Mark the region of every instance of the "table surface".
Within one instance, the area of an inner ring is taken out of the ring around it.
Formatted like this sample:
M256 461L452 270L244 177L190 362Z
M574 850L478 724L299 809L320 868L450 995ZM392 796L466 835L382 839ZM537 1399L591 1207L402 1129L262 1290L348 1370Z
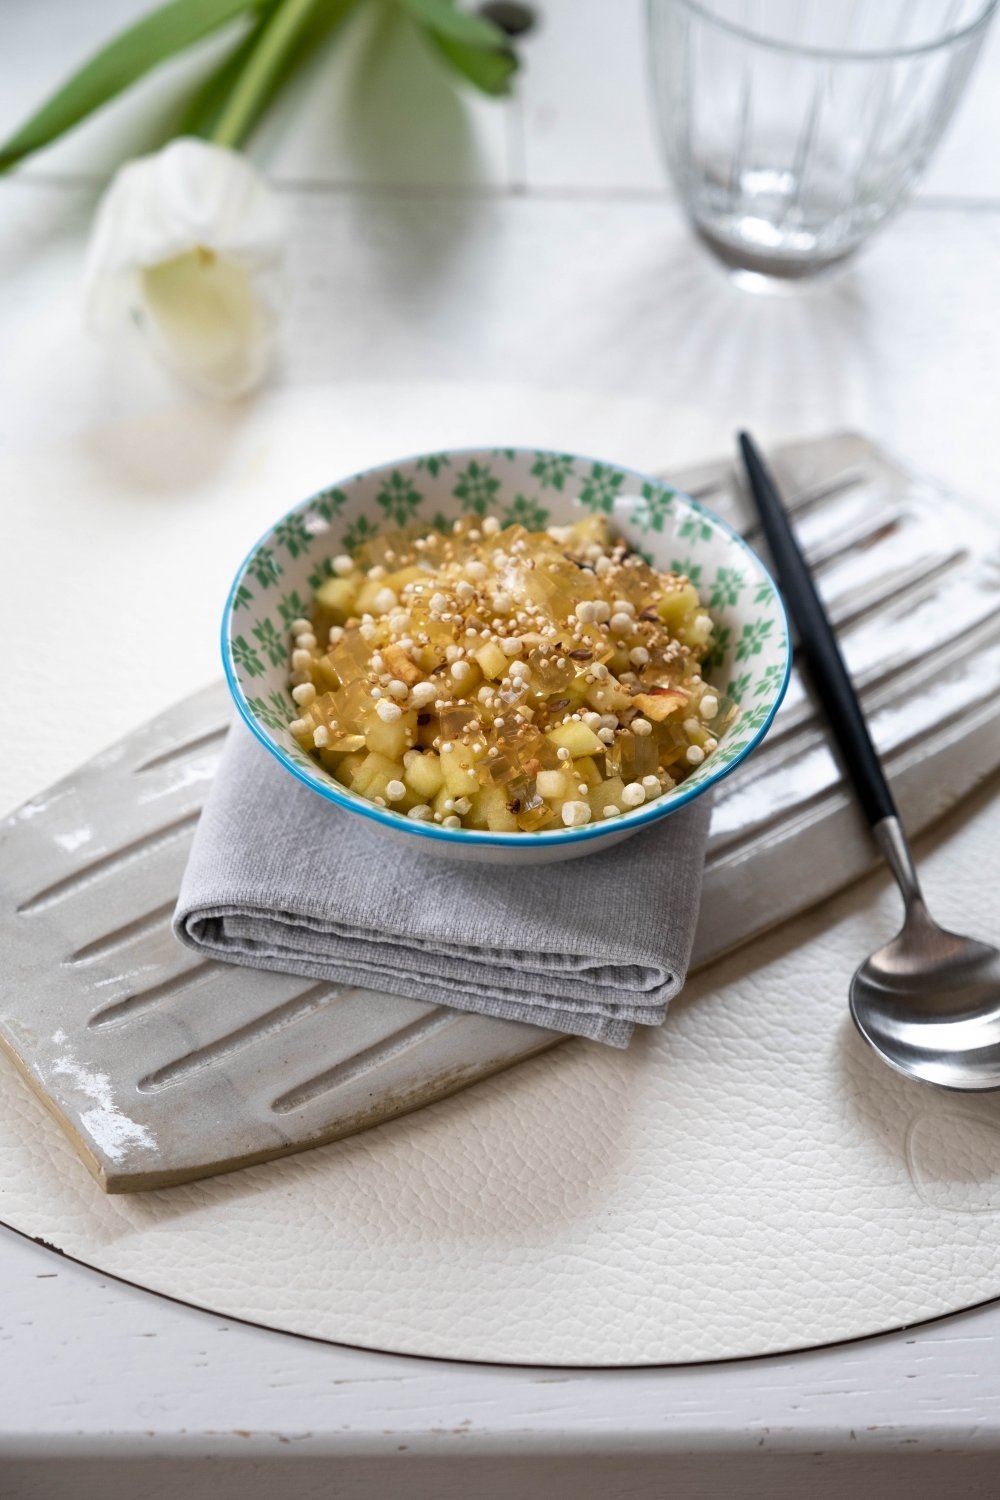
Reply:
M503 386L591 401L599 429L602 404L638 399L664 414L663 463L724 451L737 424L769 441L854 425L991 505L1000 447L995 408L1000 366L1000 153L1000 43L994 34L959 115L913 206L841 279L784 299L747 298L701 255L662 177L646 103L639 1L546 0L514 101L460 100L406 34L392 31L377 50L365 15L282 105L255 142L255 155L279 183L293 222L293 294L280 367L271 386L279 396L319 385ZM0 1230L0 1495L175 1496L211 1481L213 1494L267 1496L336 1494L628 1496L659 1495L668 1475L688 1495L841 1495L849 1481L875 1493L990 1495L1000 1438L1000 1306L869 1341L797 1356L671 1370L600 1372L477 1368L324 1346L225 1322L106 1279ZM157 545L147 572L73 598L80 658L56 705L37 686L52 671L64 681L65 616L38 608L74 555L86 564L93 542L83 515L71 533L22 554L31 496L2 497L4 549L17 542L19 566L0 603L2 694L8 728L31 721L36 739L13 733L0 775L0 806L11 806L214 673L215 592L191 608L190 650L172 652L154 623L182 594L168 567L189 545L190 512L165 500L152 516ZM100 183L115 157L144 148L164 118L187 62L162 69L144 87L1 183L0 455L172 408L179 396L165 375L87 339L77 309L82 247ZM145 7L136 0L37 0L5 14L1 133L97 39ZM151 653L125 694L108 694L124 599ZM251 422L253 402L231 420Z

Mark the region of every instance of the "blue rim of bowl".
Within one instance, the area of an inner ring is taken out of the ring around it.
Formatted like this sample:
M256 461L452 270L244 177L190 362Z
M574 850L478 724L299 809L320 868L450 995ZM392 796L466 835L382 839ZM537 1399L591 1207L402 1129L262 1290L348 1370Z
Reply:
M786 693L791 674L792 652L789 622L783 598L768 568L744 538L727 522L692 497L664 481L618 462L612 466L637 480L667 489L739 546L749 556L769 584L779 607L784 637L784 674L767 716L741 751L719 770L688 790L666 795L611 821L574 828L513 833L493 833L486 830L444 828L383 809L311 778L269 736L249 706L235 671L227 633L236 592L251 558L281 523L328 489L328 485L296 502L263 532L242 559L229 590L223 612L220 642L225 678L239 714L255 737L295 779L328 801L390 829L445 843L517 848L587 841L627 830L632 832L670 815L720 783L751 755L767 734ZM425 455L419 453L378 464L335 482L342 485L386 469L414 463ZM446 449L450 456L470 457L497 444ZM515 446L515 452L554 455L561 450ZM606 464L610 461L581 454L572 455L585 462Z

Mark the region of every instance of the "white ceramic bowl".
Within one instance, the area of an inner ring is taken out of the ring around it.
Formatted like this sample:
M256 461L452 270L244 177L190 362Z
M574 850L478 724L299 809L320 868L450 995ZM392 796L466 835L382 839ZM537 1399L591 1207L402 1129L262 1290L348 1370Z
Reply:
M732 772L764 738L785 691L791 666L786 614L774 583L756 555L730 527L687 496L623 466L569 454L524 449L484 448L415 456L354 475L298 503L259 540L239 568L223 612L222 649L227 680L240 714L259 740L293 776L329 802L365 818L391 836L452 857L500 863L544 862L578 856L612 845L665 818ZM705 677L740 705L741 714L706 761L672 792L605 823L530 833L500 833L444 827L412 820L350 792L300 749L286 727L295 714L287 685L290 621L308 613L311 595L336 554L347 552L386 525L445 524L464 514L497 514L504 523L517 520L532 529L570 522L589 510L607 513L616 531L657 568L682 570L694 580L716 625L716 644L706 666Z

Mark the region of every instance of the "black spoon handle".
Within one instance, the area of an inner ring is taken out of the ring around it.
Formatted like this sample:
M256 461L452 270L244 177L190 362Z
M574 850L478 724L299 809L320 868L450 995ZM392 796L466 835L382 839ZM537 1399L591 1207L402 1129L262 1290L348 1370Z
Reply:
M741 431L739 443L751 490L775 566L782 594L796 630L813 686L828 718L830 728L869 824L873 827L884 819L898 817L893 797L833 631L804 556L798 544L774 480L750 436Z

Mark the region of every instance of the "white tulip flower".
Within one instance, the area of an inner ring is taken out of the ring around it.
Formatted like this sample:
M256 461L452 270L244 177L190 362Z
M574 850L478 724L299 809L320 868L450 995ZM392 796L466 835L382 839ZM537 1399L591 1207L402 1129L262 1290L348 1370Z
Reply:
M253 388L271 365L283 298L284 218L276 197L259 174L238 152L193 138L181 138L152 155L131 161L119 170L99 205L85 271L86 321L98 332L109 332L131 320L163 363L200 389L212 395L237 396Z

